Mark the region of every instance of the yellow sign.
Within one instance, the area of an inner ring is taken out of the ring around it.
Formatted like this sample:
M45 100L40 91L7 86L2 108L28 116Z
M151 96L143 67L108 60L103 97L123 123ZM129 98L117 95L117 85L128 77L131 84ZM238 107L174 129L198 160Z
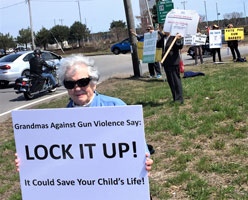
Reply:
M139 60L142 60L143 58L143 44L144 46L143 42L137 42L138 56ZM156 51L155 62L160 62L162 58L162 48L156 48Z
M225 29L225 41L240 40L244 40L244 28L227 28L229 29Z

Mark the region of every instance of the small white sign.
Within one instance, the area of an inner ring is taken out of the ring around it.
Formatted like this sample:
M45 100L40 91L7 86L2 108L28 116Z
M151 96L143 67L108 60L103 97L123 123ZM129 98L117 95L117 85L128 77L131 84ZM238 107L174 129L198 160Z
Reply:
M144 34L144 40L143 57L142 62L145 63L154 63L155 61L156 50L156 46L158 38L158 31L154 31L150 33L150 32Z
M12 112L13 124L17 152L20 159L20 180L23 200L51 200L53 199L66 200L70 199L75 200L87 199L96 200L102 199L113 200L119 199L120 200L135 199L140 200L149 200L149 185L145 163L146 159L145 155L146 149L142 106L121 106L119 107L77 108L26 110Z
M206 35L202 34L197 34L193 36L193 39L192 44L196 46L205 45L207 37Z
M199 22L199 15L196 11L192 10L185 10L173 9L167 14L166 19L164 25L164 32L170 32L172 36L174 36L178 33L180 33L183 37L186 35L195 35L197 31L197 27Z
M192 45L193 41L192 35L185 35L184 38L184 45Z
M210 30L209 33L209 44L210 48L222 48L222 34L221 30Z

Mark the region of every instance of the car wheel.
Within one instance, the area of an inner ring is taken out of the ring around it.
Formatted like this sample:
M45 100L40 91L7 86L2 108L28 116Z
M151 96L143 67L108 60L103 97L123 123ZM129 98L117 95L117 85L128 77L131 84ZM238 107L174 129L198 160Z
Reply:
M25 76L30 75L30 71L29 70L25 70L23 71L21 76Z
M116 55L120 54L120 49L116 48L113 50L114 55L115 54Z
M32 94L29 92L25 92L24 94L24 98L27 100L33 99L34 98L34 94Z
M7 87L9 83L9 81L2 80L1 82L0 80L0 87Z

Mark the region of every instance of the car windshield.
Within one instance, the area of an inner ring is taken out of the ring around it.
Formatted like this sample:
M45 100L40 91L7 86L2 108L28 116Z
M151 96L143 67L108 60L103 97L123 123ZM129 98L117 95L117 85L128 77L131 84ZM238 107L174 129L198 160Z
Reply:
M20 56L22 55L20 54L12 54L5 56L0 59L0 62L13 62Z

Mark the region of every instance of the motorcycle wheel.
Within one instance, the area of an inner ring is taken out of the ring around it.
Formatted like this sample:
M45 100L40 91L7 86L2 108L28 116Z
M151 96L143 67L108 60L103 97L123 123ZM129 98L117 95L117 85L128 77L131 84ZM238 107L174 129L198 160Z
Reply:
M27 100L33 99L34 98L34 94L28 93L30 92L25 92L24 94L24 98Z

